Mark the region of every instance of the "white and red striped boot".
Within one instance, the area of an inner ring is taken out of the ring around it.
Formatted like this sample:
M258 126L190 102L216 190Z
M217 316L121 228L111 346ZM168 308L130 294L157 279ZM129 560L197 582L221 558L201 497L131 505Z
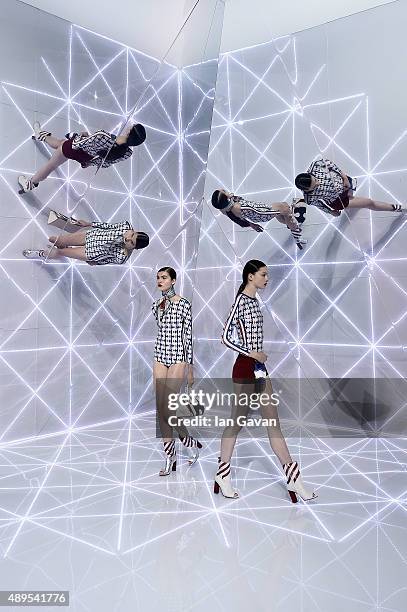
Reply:
M319 496L313 491L308 490L303 483L298 464L295 460L294 462L287 463L283 465L283 469L287 479L287 488L292 502L296 504L298 500L297 496L300 496L303 501L307 501L315 499Z

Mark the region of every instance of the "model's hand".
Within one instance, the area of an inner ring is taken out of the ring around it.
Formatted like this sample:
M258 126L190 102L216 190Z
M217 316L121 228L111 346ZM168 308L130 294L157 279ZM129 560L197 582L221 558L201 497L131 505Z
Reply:
M261 225L254 223L250 223L250 227L256 231L257 232L263 232L264 230L264 229Z
M251 351L249 355L249 357L250 357L261 363L265 363L266 362L268 358L266 354L262 351L258 352L259 351Z
M344 173L341 173L343 181L344 190L347 190L351 188L351 185L348 177L349 176Z

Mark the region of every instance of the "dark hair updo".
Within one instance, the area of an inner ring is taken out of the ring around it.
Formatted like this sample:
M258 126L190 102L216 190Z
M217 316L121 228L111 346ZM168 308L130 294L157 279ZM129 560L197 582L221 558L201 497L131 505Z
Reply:
M246 287L248 282L248 278L249 274L254 274L260 270L261 268L266 267L265 263L259 260L249 260L245 265L242 272L242 282L238 290L236 297L243 292Z
M295 181L296 188L302 191L307 191L311 186L312 179L312 175L309 173L301 173L296 176Z
M176 272L172 267L170 267L166 266L168 267L163 267L158 270L157 273L164 272L168 273L171 279L172 280L176 280L177 277Z
M229 203L229 199L228 198L224 193L219 190L215 190L212 195L211 202L213 206L219 210L221 210L226 207Z

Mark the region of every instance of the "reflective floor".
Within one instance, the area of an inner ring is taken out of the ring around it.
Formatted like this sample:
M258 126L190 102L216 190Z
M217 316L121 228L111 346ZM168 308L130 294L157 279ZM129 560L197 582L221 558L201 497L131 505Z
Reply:
M279 467L265 440L239 439L232 473L241 497L235 501L213 496L211 487L217 459L218 441L205 440L199 464L189 467L180 448L178 471L165 479L156 476L163 462L151 415L74 432L5 444L0 447L0 544L1 548L0 589L70 589L71 610L225 611L254 609L268 611L398 611L406 610L407 595L406 580L407 528L406 517L406 440L316 440L290 441L291 454L300 460L305 481L316 488L319 498L310 504L290 504Z

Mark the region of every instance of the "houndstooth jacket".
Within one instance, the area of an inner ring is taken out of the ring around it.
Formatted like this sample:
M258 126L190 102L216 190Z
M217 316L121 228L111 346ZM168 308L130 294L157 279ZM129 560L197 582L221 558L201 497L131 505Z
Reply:
M251 297L241 292L236 298L224 327L222 337L222 342L228 347L247 356L253 351L259 352L263 350L263 318L257 298Z
M187 299L183 298L176 302L167 300L165 311L160 313L160 307L163 297L153 303L152 309L156 319L158 327L158 333L154 350L154 356L155 360L168 366L178 363L193 363L192 321L192 311L190 302Z
M123 236L125 231L133 229L129 221L123 221L116 223L96 222L92 222L92 228L87 230L85 241L85 249L87 261L100 265L113 264L123 264L129 259L130 255L124 247Z
M106 154L101 154L101 152L110 150L111 146L116 146L116 136L107 132L104 130L99 130L90 135L86 136L77 134L73 137L72 144L72 149L80 149L93 156L93 157L89 164L97 166L101 165L102 168L106 168L112 165L128 158L132 155L132 149L127 147L124 154L115 160L110 160L104 159Z

